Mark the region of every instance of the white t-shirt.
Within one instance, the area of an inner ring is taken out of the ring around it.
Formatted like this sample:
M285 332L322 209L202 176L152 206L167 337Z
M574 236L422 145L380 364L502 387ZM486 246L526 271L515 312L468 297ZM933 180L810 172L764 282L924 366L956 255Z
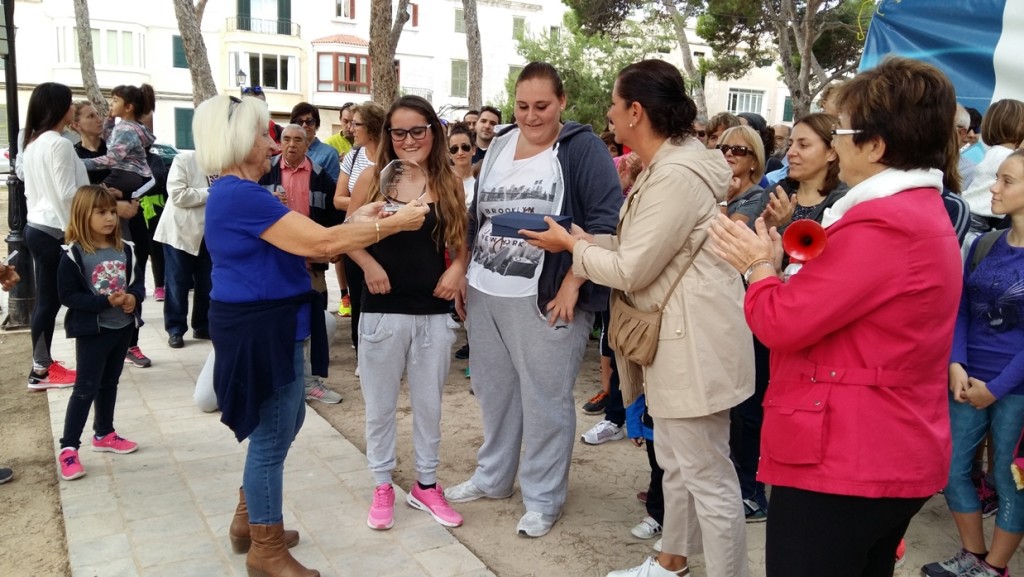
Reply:
M557 185L559 167L553 151L549 148L530 158L513 160L519 134L507 144L479 187L478 212L482 217L467 276L469 284L478 290L494 296L517 297L537 295L539 278L543 265L545 252L518 238L493 236L491 216L508 212L520 212L542 214L560 214L563 201L562 192Z

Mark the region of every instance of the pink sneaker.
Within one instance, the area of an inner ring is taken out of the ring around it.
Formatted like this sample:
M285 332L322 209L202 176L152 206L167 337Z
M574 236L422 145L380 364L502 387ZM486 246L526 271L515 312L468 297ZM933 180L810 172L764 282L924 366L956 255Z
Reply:
M116 434L116 432L112 432L99 439L94 436L92 441L93 451L100 452L111 452L119 454L128 454L134 452L138 449L138 444L129 440L123 438Z
M450 506L444 496L442 488L438 485L430 489L421 489L418 483L414 483L412 489L407 496L407 504L413 507L429 513L439 524L448 527L460 527L463 523L463 517Z
M165 287L156 287L154 291L154 301L161 302L165 300Z
M80 478L86 474L81 464L77 450L69 447L60 451L58 458L60 470L60 474L63 479L68 481Z
M62 388L66 386L70 386L74 384L76 379L76 371L65 368L62 362L57 361L53 361L48 370L48 382L56 388Z
M384 483L375 488L373 502L370 508L367 520L367 524L371 529L378 530L386 530L392 528L394 524L394 518L393 520L395 495L393 487L390 483Z

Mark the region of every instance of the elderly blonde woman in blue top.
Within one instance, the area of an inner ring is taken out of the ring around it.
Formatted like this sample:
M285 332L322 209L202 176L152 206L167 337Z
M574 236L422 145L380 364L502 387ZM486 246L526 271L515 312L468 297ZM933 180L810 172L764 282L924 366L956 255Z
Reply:
M266 105L257 99L217 96L199 105L193 120L197 160L204 173L221 175L211 186L207 204L205 238L213 262L210 316L210 331L217 356L213 379L223 422L231 428L238 440L249 439L239 512L248 512L248 532L232 523L231 539L236 551L249 550L246 564L250 577L319 577L318 571L307 569L289 555L286 547L297 542L297 534L285 535L282 516L282 489L284 460L304 418L303 342L312 335L313 371L326 377L326 337L321 309L313 305L319 297L311 289L305 263L308 257L329 257L369 245L399 231L419 229L427 209L413 202L386 219L380 216L381 203L370 204L353 214L348 223L326 229L287 207L257 182L269 169L273 142L268 133L269 114Z

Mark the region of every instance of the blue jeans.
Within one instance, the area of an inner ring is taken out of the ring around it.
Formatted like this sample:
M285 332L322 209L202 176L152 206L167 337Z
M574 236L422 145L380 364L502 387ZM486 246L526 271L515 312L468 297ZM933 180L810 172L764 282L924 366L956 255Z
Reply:
M258 425L248 438L249 443L243 475L243 485L249 512L250 524L271 525L283 522L282 503L284 462L290 447L304 421L305 407L303 341L295 342L293 359L295 378L291 383L279 388L260 405L260 417Z
M169 245L164 245L165 265L165 290L164 313L165 330L170 334L184 335L188 328L188 305L189 289L194 288L193 299L192 323L193 330L208 331L208 314L210 299L212 262L204 241L201 245L199 254L194 256L187 252L174 248Z
M949 509L956 513L973 513L981 511L981 504L974 485L971 480L971 468L975 451L990 430L993 438L995 461L990 470L999 496L999 510L996 517L996 525L1002 530L1013 533L1024 533L1024 492L1017 491L1010 470L1015 448L1024 427L1024 395L1008 395L983 410L977 410L972 405L955 402L950 394L950 410L952 441L952 459L949 477L944 493Z

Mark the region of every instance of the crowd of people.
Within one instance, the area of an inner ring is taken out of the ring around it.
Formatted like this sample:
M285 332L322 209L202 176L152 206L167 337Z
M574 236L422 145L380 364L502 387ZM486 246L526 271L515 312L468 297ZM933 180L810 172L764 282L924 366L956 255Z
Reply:
M768 576L890 576L905 554L904 533L927 499L943 491L962 544L958 552L920 568L925 577L1002 577L1024 534L1024 496L1011 475L1024 420L1024 101L994 101L980 121L957 103L953 85L939 69L911 59L892 58L823 93L824 109L774 128L754 112L699 118L678 69L660 60L637 61L617 74L604 133L562 118L568 99L558 70L544 62L529 63L516 78L512 123L490 106L449 124L420 96L402 96L386 108L371 102L342 108L343 131L321 143L319 109L301 102L283 127L273 122L260 89L211 98L197 107L193 125L196 150L181 152L167 168L151 154L153 93L149 86L117 86L107 119L57 82L38 85L30 100L19 172L25 180L29 214L25 234L36 281L29 389L72 387L58 457L60 476L69 481L86 475L78 451L90 408L94 408L92 448L127 455L139 447L114 429L117 384L124 365L150 366L137 343L149 260L170 348L185 347L184 335L212 340L213 351L196 387L196 401L249 443L230 540L253 576L318 576L288 553L301 537L282 525L283 465L310 401L340 403L342 397L324 384L336 321L325 278L333 263L342 292L336 312L349 317L366 417L367 460L374 480L366 524L375 531L394 527L397 401L405 379L412 408L415 479L405 500L447 528L463 525L453 504L511 497L518 481L524 512L514 531L527 539L546 536L563 514L576 431L575 382L595 326L602 337L602 390L581 409L605 417L581 437L593 446L627 437L646 447L652 476L642 499L649 514L630 531L639 539L657 538L656 555L608 577L689 575L689 558L702 554L709 577L742 577L748 573L746 522L767 522L765 566ZM461 320L468 340L454 355L466 359L484 433L473 476L445 489L439 483L442 399ZM653 356L634 355L625 333L630 309L656 314ZM792 268L781 238L816 222L820 254ZM67 336L76 340L76 370L52 358L50 348L61 304ZM0 265L0 283L6 291L20 279L13 266ZM981 518L996 514L994 535L986 542ZM61 135L69 125L81 138L76 147Z

